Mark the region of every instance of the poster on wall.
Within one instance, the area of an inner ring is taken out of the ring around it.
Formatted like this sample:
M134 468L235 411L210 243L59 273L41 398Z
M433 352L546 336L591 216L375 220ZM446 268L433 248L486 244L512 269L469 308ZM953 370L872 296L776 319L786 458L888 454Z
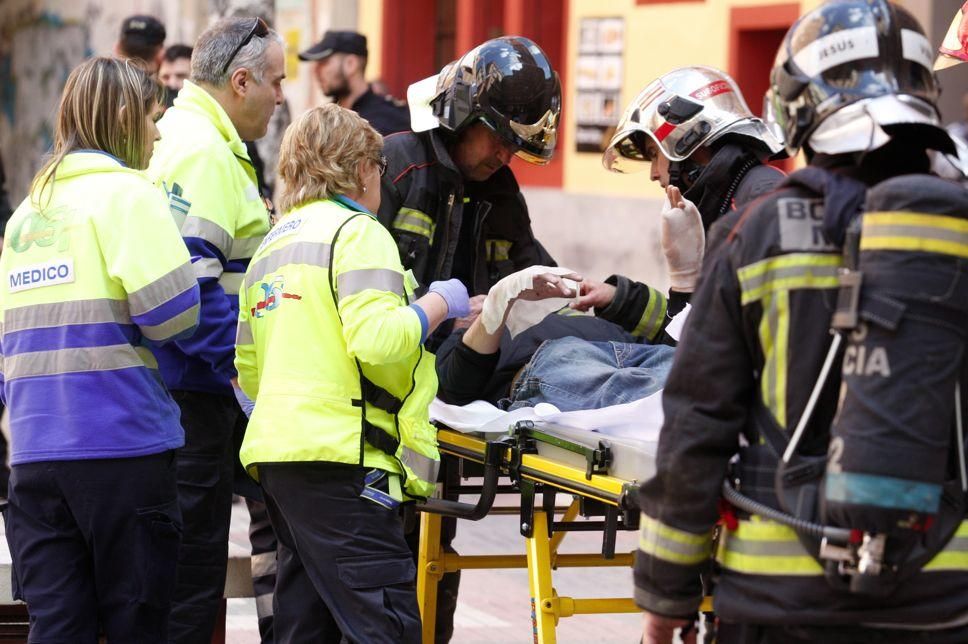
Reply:
M576 70L576 151L600 153L605 149L621 114L621 90L623 70L624 36L624 19L617 17L585 18L580 21L579 43Z

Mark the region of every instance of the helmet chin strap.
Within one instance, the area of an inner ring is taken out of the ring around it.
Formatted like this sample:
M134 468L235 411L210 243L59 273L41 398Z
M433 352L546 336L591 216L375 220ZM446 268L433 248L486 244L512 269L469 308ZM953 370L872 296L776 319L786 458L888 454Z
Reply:
M688 158L683 161L678 162L672 161L669 166L670 184L678 188L683 192L689 190L695 183L702 171L703 166L698 164Z

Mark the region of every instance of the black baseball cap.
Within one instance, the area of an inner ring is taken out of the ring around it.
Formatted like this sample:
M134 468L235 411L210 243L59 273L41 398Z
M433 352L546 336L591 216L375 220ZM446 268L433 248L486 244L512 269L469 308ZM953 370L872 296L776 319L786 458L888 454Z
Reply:
M164 26L157 18L147 15L134 15L124 19L121 28L121 40L146 46L152 47L162 45L166 37L166 31Z
M366 57L368 53L366 36L354 31L326 31L321 41L297 55L301 61L320 61L336 53L346 53Z

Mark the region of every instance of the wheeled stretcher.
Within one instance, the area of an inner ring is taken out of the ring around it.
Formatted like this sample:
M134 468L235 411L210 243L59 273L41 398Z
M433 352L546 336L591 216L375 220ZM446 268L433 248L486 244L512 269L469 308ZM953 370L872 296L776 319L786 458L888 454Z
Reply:
M637 530L639 518L634 496L638 481L653 474L656 443L611 436L539 422L518 421L506 435L465 434L441 426L438 435L444 472L441 498L430 499L420 507L421 535L417 577L417 588L425 643L433 643L438 583L443 573L464 569L528 568L534 641L543 644L556 642L555 627L561 618L581 614L638 612L632 598L587 599L557 596L552 581L554 569L566 567L631 567L634 554L615 551L618 530ZM519 525L527 554L477 555L445 553L441 546L441 523L443 515L477 521L490 513L516 509L493 506L497 494L519 495ZM569 531L601 531L602 551L584 554L558 554L558 547ZM479 495L477 504L457 502L459 495ZM561 496L571 499L566 507L556 506Z

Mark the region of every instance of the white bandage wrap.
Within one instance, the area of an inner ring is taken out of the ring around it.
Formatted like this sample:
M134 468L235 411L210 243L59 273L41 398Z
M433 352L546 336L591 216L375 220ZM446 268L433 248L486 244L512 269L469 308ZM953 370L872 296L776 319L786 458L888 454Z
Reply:
M501 280L491 288L484 302L481 315L481 319L485 329L490 334L494 334L500 327L504 320L509 306L520 293L534 287L534 278L539 275L548 273L560 276L575 273L572 269L560 267L532 266L510 275ZM529 305L537 305L543 308L548 307L545 314L561 308L569 301L564 298L553 298L535 302L528 302ZM543 319L543 315L537 320Z
M705 247L705 234L700 213L692 202L684 198L685 209L673 207L667 199L664 204L661 214L661 244L668 268L671 289L684 292L693 292L700 273Z

